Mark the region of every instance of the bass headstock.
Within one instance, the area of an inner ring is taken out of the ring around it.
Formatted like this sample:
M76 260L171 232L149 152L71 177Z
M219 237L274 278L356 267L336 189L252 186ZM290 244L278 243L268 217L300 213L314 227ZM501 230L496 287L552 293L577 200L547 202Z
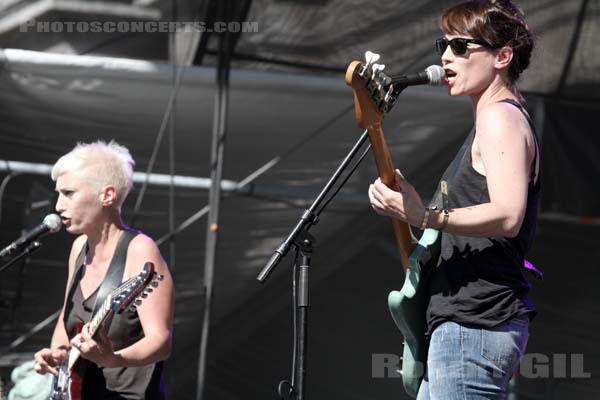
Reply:
M346 71L345 80L347 84L353 88L355 103L355 114L358 125L363 129L381 122L385 113L389 112L396 102L398 95L401 91L396 91L391 83L392 79L383 72L385 65L376 63L379 59L380 55L367 50L364 62L356 61L351 62Z

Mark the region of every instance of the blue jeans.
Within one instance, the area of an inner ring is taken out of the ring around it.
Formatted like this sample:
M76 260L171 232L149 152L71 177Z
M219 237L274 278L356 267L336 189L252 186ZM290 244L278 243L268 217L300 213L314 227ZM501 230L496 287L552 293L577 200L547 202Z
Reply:
M446 322L438 326L434 331L431 338L427 363L427 371L418 393L417 400L461 400L504 399L506 395L506 386L514 373L525 350L529 334L529 319L525 316L510 320L490 329L468 328L453 322Z

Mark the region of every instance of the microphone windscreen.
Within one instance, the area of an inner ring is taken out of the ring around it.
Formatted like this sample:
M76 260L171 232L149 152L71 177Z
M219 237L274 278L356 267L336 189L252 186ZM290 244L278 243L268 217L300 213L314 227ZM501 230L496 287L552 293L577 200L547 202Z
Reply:
M43 222L50 230L50 232L54 233L59 231L62 227L62 223L60 217L56 214L49 214L44 218Z
M430 85L435 86L440 86L444 84L445 71L441 66L437 65L432 65L426 68L426 70L430 81Z

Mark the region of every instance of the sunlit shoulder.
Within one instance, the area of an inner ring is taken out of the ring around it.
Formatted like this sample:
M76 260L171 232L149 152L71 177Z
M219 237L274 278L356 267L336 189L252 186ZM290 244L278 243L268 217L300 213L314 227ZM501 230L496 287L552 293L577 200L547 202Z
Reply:
M494 142L517 139L527 137L530 129L528 124L522 113L513 105L503 102L495 102L487 105L477 112L476 129L481 140Z
M157 272L164 275L168 268L155 242L148 236L144 234L138 234L131 242L128 249L128 268L133 268L129 272L129 276L136 275L146 262L151 262L155 264L156 273Z

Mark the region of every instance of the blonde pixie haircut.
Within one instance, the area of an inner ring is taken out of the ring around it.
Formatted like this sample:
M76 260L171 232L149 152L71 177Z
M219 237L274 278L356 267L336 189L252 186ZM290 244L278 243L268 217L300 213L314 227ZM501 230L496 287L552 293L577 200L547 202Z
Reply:
M68 172L75 172L89 184L91 188L99 193L104 186L113 185L117 193L115 206L120 208L133 185L133 167L135 163L128 149L112 140L108 143L99 140L92 143L78 143L73 150L61 157L54 165L51 172L51 176L54 181L61 175Z

